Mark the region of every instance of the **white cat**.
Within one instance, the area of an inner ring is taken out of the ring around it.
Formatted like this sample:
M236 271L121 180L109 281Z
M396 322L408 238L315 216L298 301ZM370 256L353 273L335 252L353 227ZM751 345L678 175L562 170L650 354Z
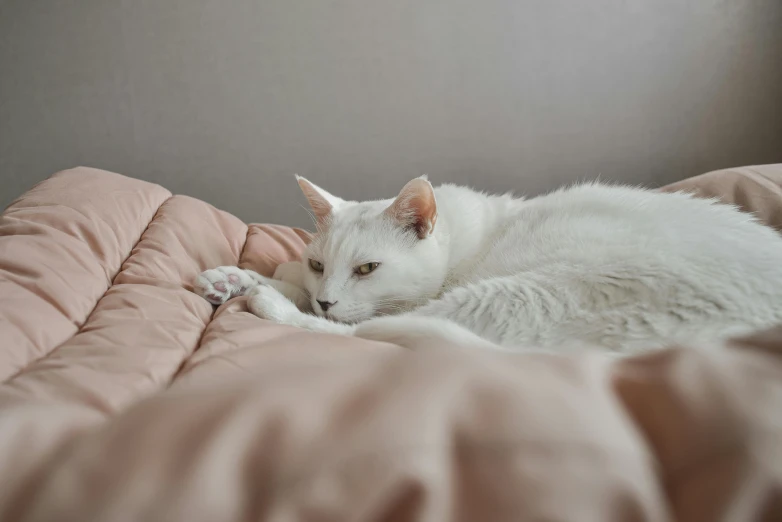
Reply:
M196 283L197 291L216 305L238 295L249 295L248 309L260 317L312 330L391 342L417 349L438 341L489 348L557 350L583 343L627 353L678 342L693 342L740 333L782 323L782 236L734 207L680 193L663 193L634 188L586 183L529 200L489 195L454 185L431 186L424 177L411 180L394 200L346 202L300 177L296 177L316 217L318 231L303 255L303 262L281 265L273 280L232 266L202 272Z

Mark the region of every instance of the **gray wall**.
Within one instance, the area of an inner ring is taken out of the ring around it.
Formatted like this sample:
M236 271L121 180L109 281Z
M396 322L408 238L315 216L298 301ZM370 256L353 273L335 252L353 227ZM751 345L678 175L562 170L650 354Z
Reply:
M81 164L103 168L163 184L175 192L200 197L247 220L308 224L292 174L299 173L348 198L391 196L408 178L427 172L434 181L457 181L496 191L513 190L533 194L573 180L597 177L657 185L714 168L782 161L782 8L781 0L592 0L588 2L513 0L0 0L0 201L2 205L54 171Z

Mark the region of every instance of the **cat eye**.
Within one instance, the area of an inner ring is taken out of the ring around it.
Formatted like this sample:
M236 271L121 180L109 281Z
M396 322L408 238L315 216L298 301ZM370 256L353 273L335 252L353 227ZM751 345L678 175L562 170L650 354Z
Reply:
M366 275L374 271L378 267L380 263L376 262L369 262L371 263L366 263L356 267L355 272L359 275Z
M322 263L318 261L313 259L309 259L309 265L312 270L319 273L323 273L324 267Z

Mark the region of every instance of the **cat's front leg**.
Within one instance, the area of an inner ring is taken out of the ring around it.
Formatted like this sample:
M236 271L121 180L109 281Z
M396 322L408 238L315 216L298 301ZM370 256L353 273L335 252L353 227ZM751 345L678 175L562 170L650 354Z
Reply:
M221 305L231 299L245 294L260 283L251 273L235 266L223 266L207 270L199 274L194 281L194 292L214 305ZM255 274L258 278L262 276Z
M306 311L311 309L309 295L301 286L300 263L296 262L281 264L276 271L273 279L259 274L251 270L247 270L234 266L223 266L201 272L194 282L194 291L211 303L219 306L231 299L239 296L246 295L259 285L267 285L275 288L300 309Z
M473 349L481 349L495 351L506 351L506 349L480 337L467 329L453 322L443 318L419 316L412 313L398 316L374 318L357 325L353 335L363 339L394 344L415 351L423 351L433 349L454 349L458 348Z
M298 327L317 332L350 335L354 332L355 326L333 322L327 319L302 312L294 303L274 287L260 284L248 293L248 308L255 316L282 324Z
M276 269L271 282L266 283L275 288L287 298L294 302L300 311L309 312L313 311L309 293L304 287L304 267L302 263L298 261L281 263Z

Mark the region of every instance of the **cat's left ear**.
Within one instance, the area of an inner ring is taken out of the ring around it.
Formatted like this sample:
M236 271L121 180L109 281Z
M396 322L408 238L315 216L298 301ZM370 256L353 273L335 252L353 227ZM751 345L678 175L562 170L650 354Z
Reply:
M433 188L426 175L412 180L406 184L392 204L384 212L403 227L413 229L420 239L424 239L433 233L437 218L437 207Z
M304 178L297 175L295 177L302 191L309 203L318 225L322 225L328 222L333 214L345 201L333 195Z

